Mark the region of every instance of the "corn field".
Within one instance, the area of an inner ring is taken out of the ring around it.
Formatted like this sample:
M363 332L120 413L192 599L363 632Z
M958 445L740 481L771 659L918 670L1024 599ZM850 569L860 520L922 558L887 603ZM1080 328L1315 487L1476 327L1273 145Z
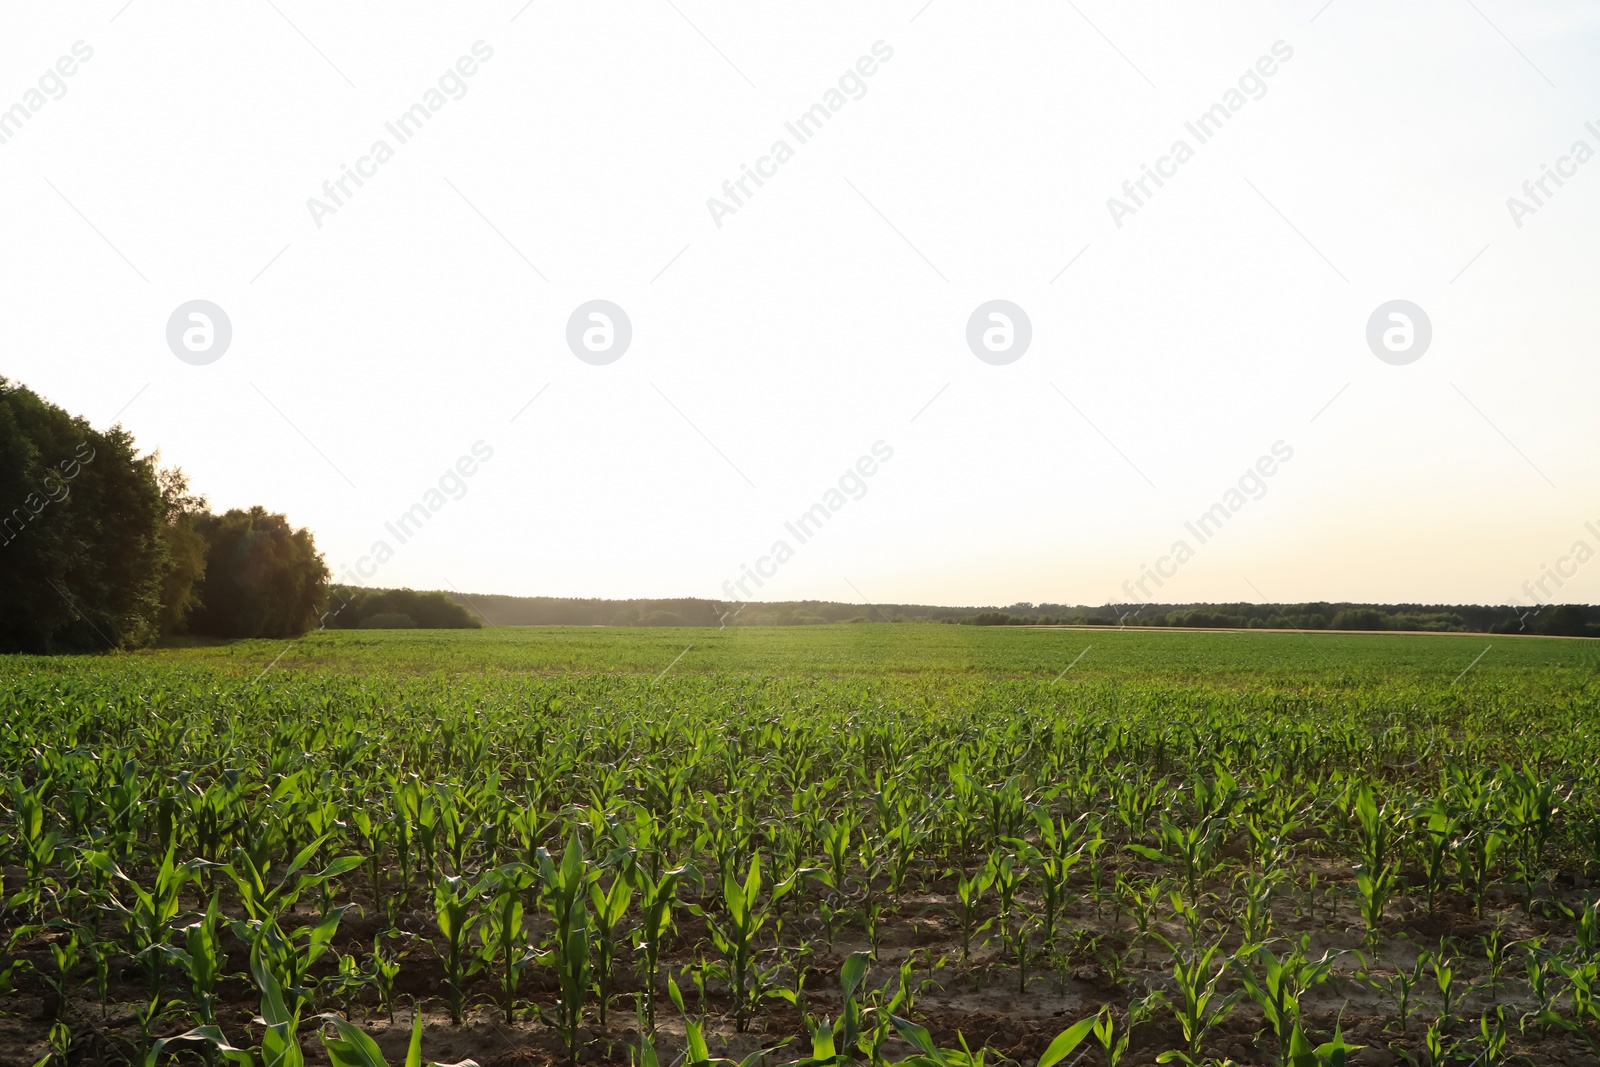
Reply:
M1272 1065L1600 1063L1600 660L1585 641L1525 641L1457 676L1482 638L1317 636L1166 634L996 631L891 625L726 637L664 671L674 647L713 640L697 632L592 635L553 631L450 636L321 635L261 675L280 645L0 663L5 953L0 969L0 1064L414 1064L469 1057L479 1063L948 1067L1239 1063ZM883 656L832 656L869 639Z

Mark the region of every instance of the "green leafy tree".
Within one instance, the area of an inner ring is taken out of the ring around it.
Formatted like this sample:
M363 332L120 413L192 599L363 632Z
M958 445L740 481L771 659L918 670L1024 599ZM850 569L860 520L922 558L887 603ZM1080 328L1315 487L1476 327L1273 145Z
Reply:
M163 580L170 565L162 526L165 513L152 457L138 455L131 435L117 426L103 434L25 388L0 378L0 602L7 607L0 622L0 651L78 651L135 647L157 636Z
M1586 636L1589 632L1586 615L1582 608L1572 605L1559 605L1545 614L1537 629L1540 634L1554 636Z
M205 573L198 592L201 603L189 621L191 632L221 637L287 637L299 635L317 625L319 609L325 601L329 572L309 530L293 528L285 516L256 506L248 510L233 509L220 516L200 515L196 526L207 542Z
M210 515L205 497L191 492L187 476L178 468L165 468L156 474L164 508L163 532L169 563L163 582L160 622L160 630L164 634L185 632L190 614L200 605L199 589L205 574L207 544L198 527L200 520Z

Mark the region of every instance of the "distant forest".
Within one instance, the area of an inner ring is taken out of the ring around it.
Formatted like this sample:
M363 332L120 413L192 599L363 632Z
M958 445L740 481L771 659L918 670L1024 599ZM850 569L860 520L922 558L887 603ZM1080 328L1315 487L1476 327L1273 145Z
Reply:
M983 608L898 604L869 605L822 601L729 604L692 598L619 600L448 594L444 595L476 613L490 626L730 626L881 622L930 622L971 625L1063 625L1367 631L1372 630L1543 634L1561 636L1600 636L1600 608L1589 606L1546 606L1540 610L1508 606L1337 603L1263 604L1240 603L1100 606L1019 603L1004 607Z
M158 453L143 454L120 425L103 433L20 385L0 377L0 652L67 652L135 648L164 640L291 637L316 629L467 628L520 625L709 627L867 622L930 622L971 625L1058 625L1470 632L1600 636L1600 608L1553 605L1530 610L1507 606L1330 603L1085 606L1022 603L990 608L810 601L731 604L693 598L613 600L480 595L329 585L330 574L311 531L260 505L214 513L180 469L162 467Z

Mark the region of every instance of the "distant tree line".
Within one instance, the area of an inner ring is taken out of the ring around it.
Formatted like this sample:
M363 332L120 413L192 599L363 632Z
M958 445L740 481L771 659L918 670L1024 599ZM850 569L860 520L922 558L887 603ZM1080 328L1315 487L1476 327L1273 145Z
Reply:
M1570 606L1524 609L1508 606L1329 603L1262 604L1110 605L1098 606L1020 603L1004 607L982 608L905 604L872 604L814 601L730 603L690 598L632 600L474 595L469 604L484 614L491 625L688 626L806 625L827 623L928 622L974 625L1058 625L1232 628L1291 628L1307 630L1395 630L1546 634L1568 636L1600 636L1600 608Z
M327 609L323 617L323 625L329 629L401 629L480 628L482 624L468 609L454 602L445 593L432 591L419 592L408 589L377 589L336 585L329 589Z
M258 506L215 514L179 469L162 469L156 452L142 456L121 426L102 433L28 389L0 379L0 652L86 651L140 647L172 635L218 638L293 637L315 628L477 627L477 619L441 593L329 587L329 572L309 530L294 527L285 516Z
M1271 604L1149 605L1092 609L1047 605L1018 604L1006 609L987 610L942 621L974 625L1066 625L1307 630L1518 633L1554 636L1600 636L1600 608L1572 605L1546 606L1542 609L1473 605L1365 605L1338 603Z

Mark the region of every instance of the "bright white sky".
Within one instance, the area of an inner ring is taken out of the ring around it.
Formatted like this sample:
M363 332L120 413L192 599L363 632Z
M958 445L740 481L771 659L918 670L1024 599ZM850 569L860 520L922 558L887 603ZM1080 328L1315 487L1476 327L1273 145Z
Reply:
M0 147L5 374L104 428L116 420L186 471L217 508L261 503L311 528L336 573L385 540L395 551L367 583L529 595L716 597L782 538L794 549L759 597L981 604L1129 600L1123 585L1185 538L1195 549L1154 600L1511 601L1581 538L1600 549L1596 350L1600 160L1586 162L1517 227L1506 201L1583 141L1600 150L1600 3L1478 0L999 4L952 0L755 5L707 0L418 4L100 0L90 4L6 5L0 32L0 109L44 101ZM1432 347L1408 366L1382 363L1366 344L1368 316L1394 298L1415 302L1432 320ZM232 319L232 346L207 366L179 361L165 340L168 316L192 299L212 300ZM1011 300L1031 318L1032 346L1006 366L980 361L966 345L967 318L990 299ZM625 308L634 337L619 360L591 366L567 348L567 318L592 298ZM880 439L894 454L806 545L784 530ZM1280 440L1294 454L1207 544L1184 530ZM385 529L481 440L494 456L403 546ZM407 144L385 130L480 41L493 53ZM807 144L785 130L880 41L893 53ZM1279 42L1293 53L1207 144L1185 130ZM782 138L794 153L719 229L705 203ZM1106 203L1182 138L1195 152L1119 229ZM306 203L382 138L394 154L318 228ZM1551 599L1600 602L1600 560L1577 571ZM79 40L94 52L69 78L28 95Z

